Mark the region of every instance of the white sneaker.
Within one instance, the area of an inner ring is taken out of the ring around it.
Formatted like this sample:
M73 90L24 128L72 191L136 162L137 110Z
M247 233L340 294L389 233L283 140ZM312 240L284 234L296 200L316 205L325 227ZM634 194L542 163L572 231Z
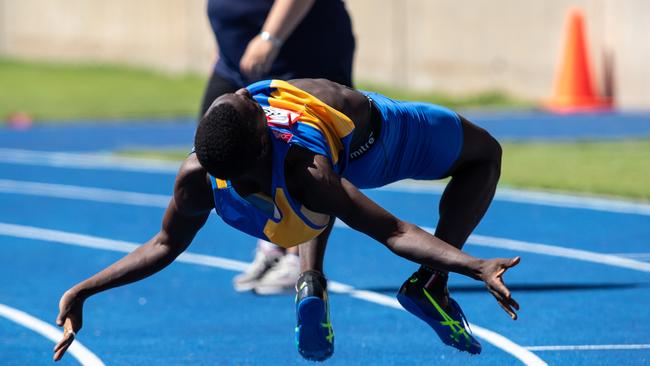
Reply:
M268 270L256 284L253 289L256 294L263 295L269 295L295 292L295 285L300 273L300 265L299 256L292 254L287 254L282 257L275 266Z
M235 290L239 292L250 291L256 286L258 282L272 267L276 266L283 256L283 252L273 252L265 253L258 248L256 251L254 260L246 271L238 275L233 278L233 286Z

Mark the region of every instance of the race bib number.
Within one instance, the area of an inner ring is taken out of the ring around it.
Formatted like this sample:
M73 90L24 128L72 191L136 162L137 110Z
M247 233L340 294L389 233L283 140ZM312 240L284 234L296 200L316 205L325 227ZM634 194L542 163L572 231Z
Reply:
M269 106L263 108L266 115L267 123L281 127L288 127L292 126L296 122L297 122L301 114L286 110Z

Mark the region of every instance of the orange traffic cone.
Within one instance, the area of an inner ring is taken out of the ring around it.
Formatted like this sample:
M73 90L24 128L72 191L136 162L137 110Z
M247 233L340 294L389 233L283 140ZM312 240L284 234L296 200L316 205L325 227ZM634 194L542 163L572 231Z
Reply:
M594 90L593 81L588 54L588 49L585 37L583 14L580 10L574 8L569 11L566 30L567 34L563 57L555 81L554 96L545 104L549 110L560 113L569 113L610 109L612 105L611 99L602 98L597 96Z

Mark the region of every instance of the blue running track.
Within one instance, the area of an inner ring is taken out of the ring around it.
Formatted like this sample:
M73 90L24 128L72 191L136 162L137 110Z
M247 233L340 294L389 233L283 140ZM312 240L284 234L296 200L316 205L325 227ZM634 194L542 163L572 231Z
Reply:
M331 315L336 337L335 353L326 365L650 365L650 208L649 204L501 189L485 218L470 239L465 250L480 257L522 256L522 263L505 277L522 308L519 320L512 322L478 282L456 276L450 279L451 290L483 343L483 354L473 357L442 345L432 330L423 322L399 308L393 295L417 266L398 257L365 236L340 225L333 231L326 259L326 271L331 281ZM103 268L157 232L172 187L176 165L106 157L88 152L106 152L118 148L148 146L187 146L191 144L192 126L184 124L122 126L116 129L93 125L59 128L39 127L24 131L0 130L0 365L51 365L52 348L59 335L53 327L60 295L70 286ZM310 365L295 350L293 331L295 323L293 296L258 297L248 293L235 293L230 280L251 259L255 240L226 226L216 217L211 218L184 256L162 272L144 281L100 294L86 301L84 325L73 353L65 355L61 365ZM431 229L436 223L440 186L406 183L365 192L374 200L402 218ZM630 124L631 136L643 136L641 124Z

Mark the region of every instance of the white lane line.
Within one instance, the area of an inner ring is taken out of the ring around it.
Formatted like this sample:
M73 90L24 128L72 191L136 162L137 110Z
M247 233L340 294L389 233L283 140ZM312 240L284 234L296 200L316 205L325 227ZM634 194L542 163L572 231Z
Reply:
M467 242L468 244L489 247L513 250L552 256L561 257L625 268L646 272L650 272L650 263L640 261L628 258L624 258L614 255L597 253L584 250L575 249L536 243L471 234Z
M645 252L647 253L612 253L612 255L623 257L631 258L635 258L641 260L650 260L650 253Z
M117 170L150 173L175 174L180 166L180 162L173 162L160 160L119 157L104 153L90 153L86 154L57 152L50 152L0 148L0 162L4 163L63 168L98 170Z
M63 335L63 332L51 325L24 312L0 303L0 316L4 317L39 334L55 343L59 342ZM104 363L93 353L80 342L77 339L69 348L67 352L77 359L81 365L88 366L104 366Z
M0 235L58 243L83 247L121 252L130 252L138 246L138 244L67 232L13 224L0 223ZM526 365L533 365L538 366L547 365L543 360L531 352L500 335L474 324L470 324L476 335L518 359ZM185 252L176 261L236 271L243 271L248 267L249 263L219 257ZM384 295L368 291L356 290L351 286L333 281L331 290L338 293L347 294L356 298L381 305L388 306L398 309L402 309L395 300Z
M502 188L498 188L494 199L499 201L540 205L546 206L577 209L582 209L616 213L650 216L650 204L610 198L594 197L579 195L575 195L518 189ZM443 184L414 181L402 181L377 189L386 191L399 192L410 192L421 193L442 194L445 186Z
M109 239L81 234L12 224L0 223L0 235L55 242L62 244L81 246L94 249L114 251L128 253L136 249L140 245L130 242ZM223 258L185 252L176 259L181 262L222 268L235 271L242 271L246 269L249 264L242 262Z
M19 181L0 179L0 193L8 193L93 201L126 205L136 205L150 207L165 208L169 200L169 196L133 192L65 185ZM631 269L650 273L650 263L637 260L609 254L605 254L544 244L472 234L468 240L469 245L483 246L567 258L583 261ZM337 227L349 228L338 219L335 223ZM428 227L422 227L433 234L436 229Z
M82 200L107 203L166 208L170 200L170 196L116 190L68 185L0 179L0 193L20 194L40 196L60 198Z
M118 157L106 154L88 153L82 154L76 153L48 152L14 149L0 149L0 163L19 164L61 168L84 169L119 170L137 172L172 174L177 172L180 162L173 162L154 159L147 159ZM494 199L500 201L568 208L594 210L599 211L650 216L650 204L607 198L583 196L535 191L499 188ZM380 188L381 190L440 194L444 190L444 185L418 181L403 181Z
M591 350L631 350L650 349L650 344L612 344L610 345L567 345L545 346L526 346L525 348L531 351L568 351Z

